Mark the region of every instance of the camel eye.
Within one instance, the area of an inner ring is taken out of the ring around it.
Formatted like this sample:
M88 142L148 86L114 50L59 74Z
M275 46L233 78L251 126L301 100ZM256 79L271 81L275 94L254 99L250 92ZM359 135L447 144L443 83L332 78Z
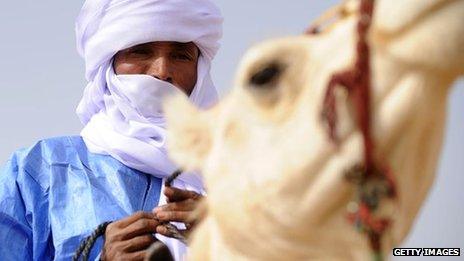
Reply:
M278 78L282 71L282 66L276 63L272 63L257 72L251 77L249 83L253 86L258 87L262 87L269 86L268 84L274 81Z

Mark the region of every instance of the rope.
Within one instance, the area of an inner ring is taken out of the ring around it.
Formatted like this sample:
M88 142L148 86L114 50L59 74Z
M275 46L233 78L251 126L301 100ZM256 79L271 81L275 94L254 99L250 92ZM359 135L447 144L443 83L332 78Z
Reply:
M178 169L172 173L166 180L165 182L165 186L170 187L172 183L177 177L181 175L183 171L180 169Z
M171 234L173 238L177 239L184 243L186 243L186 239L184 235L179 231L177 227L172 224L168 222L163 223L163 224ZM183 171L180 169L178 169L172 173L165 181L165 186L167 187L171 187L173 181L182 174Z
M92 234L86 238L81 243L77 249L72 259L74 261L78 261L81 256L82 256L82 260L87 261L91 250L98 237L104 235L107 227L111 222L105 222L101 224L92 232Z

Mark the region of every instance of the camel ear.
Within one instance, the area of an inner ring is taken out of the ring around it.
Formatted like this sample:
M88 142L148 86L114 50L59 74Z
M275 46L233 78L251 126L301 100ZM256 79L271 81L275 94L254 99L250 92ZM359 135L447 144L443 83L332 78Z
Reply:
M164 109L167 120L167 146L169 155L172 160L185 170L201 170L205 159L211 147L211 140L209 120L207 117L207 112L202 112L192 105L184 95L174 95L166 99L164 103Z

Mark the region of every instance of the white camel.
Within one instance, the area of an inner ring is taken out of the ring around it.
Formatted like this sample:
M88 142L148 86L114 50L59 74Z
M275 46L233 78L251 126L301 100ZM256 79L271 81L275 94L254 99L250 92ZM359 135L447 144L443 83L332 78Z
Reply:
M358 103L344 87L334 89L334 106L337 116L333 130L338 142L331 139L321 113L326 107L329 80L336 74L353 68L359 53L355 50L359 35L356 29L358 22L367 18L358 11L360 1L347 1L335 9L336 21L323 27L320 33L304 35L269 41L258 45L249 50L239 68L234 90L217 105L206 111L198 111L182 97L175 97L168 101L166 108L169 134L168 144L172 158L185 169L199 170L203 173L208 193L204 203L208 213L193 235L190 257L194 260L269 260L340 259L367 260L372 257L372 239L349 222L347 213L359 213L360 203L356 201L357 185L347 181L346 174L365 163L365 137L360 130ZM379 238L381 257L389 257L392 248L399 245L408 233L433 182L442 142L449 86L464 72L464 0L376 0L373 19L368 35L371 68L370 131L374 145L371 158L383 172L392 173L396 196L380 198L378 209L371 209L373 217L391 221Z

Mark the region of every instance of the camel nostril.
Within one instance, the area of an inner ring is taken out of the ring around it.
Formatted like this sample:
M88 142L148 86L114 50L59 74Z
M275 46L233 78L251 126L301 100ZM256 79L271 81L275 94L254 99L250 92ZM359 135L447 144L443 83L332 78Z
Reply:
M276 79L280 74L282 70L282 66L278 64L274 63L272 63L254 74L253 75L250 79L250 84L254 86L258 86L260 87L269 83L270 83Z

